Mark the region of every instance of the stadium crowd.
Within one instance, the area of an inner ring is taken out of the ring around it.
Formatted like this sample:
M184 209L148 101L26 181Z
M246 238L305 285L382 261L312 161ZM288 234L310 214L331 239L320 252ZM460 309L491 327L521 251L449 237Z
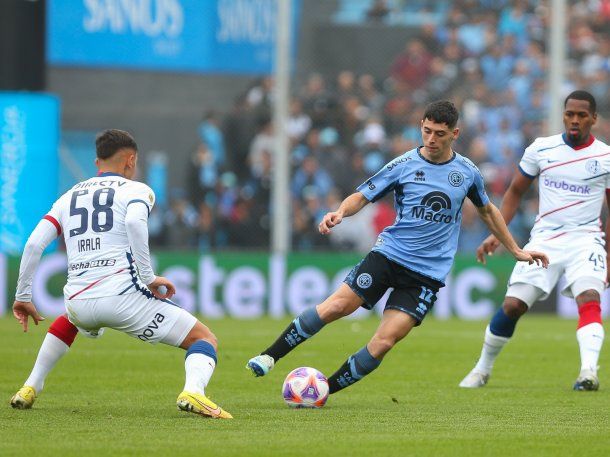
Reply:
M538 136L546 135L548 54L545 41L550 19L548 2L524 0L386 1L340 2L335 21L351 22L382 21L390 25L400 24L417 29L417 35L406 43L404 50L388 66L387 78L377 81L371 75L342 71L332 80L312 73L293 91L287 128L291 143L293 250L325 249L366 251L372 245L378 232L394 220L391 197L367 208L329 238L317 235L317 224L325 212L336 208L341 200L388 161L420 144L420 115L425 103L442 97L454 101L461 111L461 134L455 149L473 160L484 174L490 196L498 205L525 147ZM169 248L191 248L203 251L230 248L264 249L269 247L271 170L273 165L273 129L270 112L274 91L271 77L255 81L246 92L237 97L231 109L224 113L206 112L199 127L197 148L188 166L189 180L182 189L172 190L169 209L151 214L151 238L155 244ZM594 132L603 139L610 140L610 92L606 89L610 71L610 0L568 1L569 44L564 93L583 87L595 95L600 119ZM472 252L487 233L471 204L465 204L459 250ZM515 237L523 244L537 211L537 195L532 191L522 212L510 224ZM340 9L357 4L360 13Z

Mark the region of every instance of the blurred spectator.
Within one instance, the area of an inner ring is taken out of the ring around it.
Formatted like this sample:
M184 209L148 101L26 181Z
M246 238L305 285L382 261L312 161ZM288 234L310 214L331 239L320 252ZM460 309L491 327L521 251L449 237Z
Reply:
M389 16L391 9L388 5L386 0L374 0L370 8L366 12L366 16L369 21L374 22L380 22L386 20Z
M210 111L204 115L204 117L198 128L200 140L208 147L213 156L214 163L217 168L222 167L225 163L226 157L224 139L220 126L220 120L216 112Z
M186 197L186 192L182 189L173 189L170 193L170 204L168 209L164 214L164 222L165 232L163 237L165 246L174 249L183 249L190 248L196 245L196 236L198 220L198 214Z
M399 84L412 90L418 89L423 86L430 74L432 57L428 52L420 39L410 39L407 43L403 52L397 56L392 65L391 70L391 75Z

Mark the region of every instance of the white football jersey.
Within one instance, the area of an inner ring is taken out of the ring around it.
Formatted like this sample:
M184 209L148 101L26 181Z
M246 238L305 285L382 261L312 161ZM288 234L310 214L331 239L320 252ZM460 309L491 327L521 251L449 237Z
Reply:
M145 184L130 180L114 173L103 173L77 184L57 200L45 218L55 225L59 234L63 233L67 250L68 264L68 279L64 291L65 299L80 299L95 298L132 293L144 287L138 280L136 267L130 248L125 225L125 217L129 206L133 204L146 205L149 214L156 200L153 191Z
M522 173L531 178L539 177L539 211L531 233L533 237L541 236L552 239L569 232L581 231L592 232L601 232L600 214L606 193L606 189L610 188L610 147L592 136L586 144L573 148L566 143L564 136L560 134L548 137L537 138L526 150L519 164Z

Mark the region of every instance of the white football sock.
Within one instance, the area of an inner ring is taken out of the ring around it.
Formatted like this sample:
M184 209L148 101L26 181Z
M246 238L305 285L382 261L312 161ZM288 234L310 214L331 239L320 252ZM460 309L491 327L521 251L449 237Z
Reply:
M193 353L188 356L185 361L186 380L185 385L183 390L188 392L204 394L205 388L209 382L215 368L216 362L210 357L200 353Z
M69 347L61 340L51 333L47 333L45 338L41 346L35 363L31 373L24 385L30 386L35 389L37 394L40 394L44 386L45 379L60 358L68 351Z
M486 374L490 374L492 370L495 360L504 346L510 339L510 338L498 336L491 333L489 326L487 326L485 333L484 342L480 358L475 367L475 371L477 371Z
M576 336L579 344L581 361L581 370L587 369L597 372L597 368L599 356L604 338L604 331L603 327L600 323L594 322L577 329Z

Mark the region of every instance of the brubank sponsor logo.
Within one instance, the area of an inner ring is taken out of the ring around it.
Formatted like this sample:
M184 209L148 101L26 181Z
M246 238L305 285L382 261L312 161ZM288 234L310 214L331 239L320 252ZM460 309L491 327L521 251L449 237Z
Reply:
M449 224L454 221L452 214L445 213L446 210L451 210L451 200L445 193L436 191L427 194L421 199L421 204L413 207L411 211L411 216L418 219L439 223Z
M545 177L543 182L546 187L559 189L567 191L581 194L585 195L589 195L591 190L588 185L582 185L572 184L567 182L563 180L557 181L547 177Z

